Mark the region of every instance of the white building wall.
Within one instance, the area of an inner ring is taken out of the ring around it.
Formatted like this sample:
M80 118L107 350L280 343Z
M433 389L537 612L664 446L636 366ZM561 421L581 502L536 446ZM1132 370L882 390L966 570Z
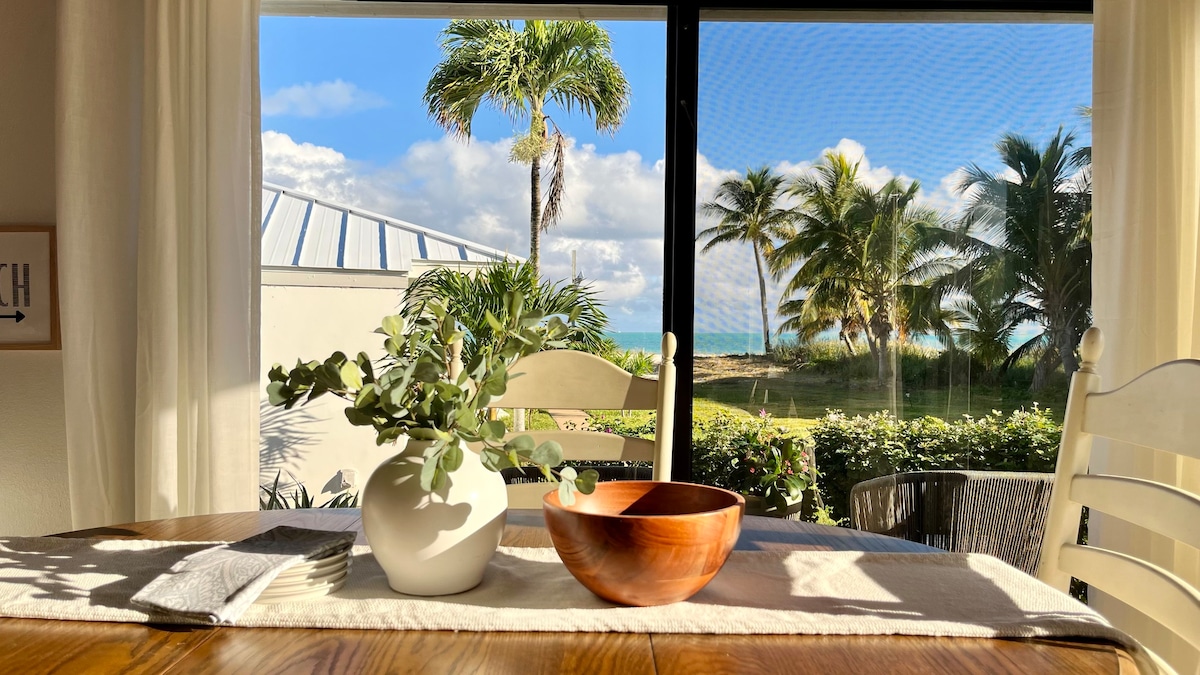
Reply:
M377 447L371 427L351 427L343 412L348 402L328 394L312 404L287 411L269 406L266 398L267 370L276 362L289 369L298 360L323 360L335 351L342 351L351 357L364 350L374 359L383 355L382 336L373 332L384 316L397 313L404 292L398 288L284 285L280 283L363 283L356 275L327 275L296 272L267 272L262 287L262 339L260 483L272 483L278 470L282 472L281 483L290 482L289 475L302 482L319 505L330 499L339 487L336 477L343 468L357 471L358 481L349 491L358 493L375 466L399 451L389 446ZM401 278L372 279L373 283L400 283Z

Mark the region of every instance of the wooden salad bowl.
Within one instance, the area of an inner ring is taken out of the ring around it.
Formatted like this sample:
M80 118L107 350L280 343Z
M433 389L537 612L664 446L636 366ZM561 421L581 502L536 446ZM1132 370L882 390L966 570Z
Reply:
M592 495L578 495L573 506L562 506L556 490L548 493L542 502L546 525L557 552L572 575L596 595L612 602L637 606L661 605L686 600L705 586L722 567L738 539L746 502L741 495L722 489L697 484L644 481L615 481L599 483Z

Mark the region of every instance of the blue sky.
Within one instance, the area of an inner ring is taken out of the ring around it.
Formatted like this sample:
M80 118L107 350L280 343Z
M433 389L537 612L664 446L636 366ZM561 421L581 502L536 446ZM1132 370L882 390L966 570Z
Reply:
M1002 132L1019 132L1043 142L1061 125L1079 130L1081 143L1090 143L1088 127L1075 110L1091 101L1091 25L755 24L708 24L702 26L699 113L700 199L724 177L765 164L787 171L801 171L830 147L863 155L863 169L873 181L899 175L921 180L930 202L950 209L956 198L949 189L955 170L972 162L999 171L992 147ZM507 163L507 142L520 127L495 112L483 111L476 117L471 145L449 139L427 118L421 102L426 79L439 59L438 35L444 20L264 17L261 35L265 175L268 179L518 253L527 252L528 169ZM569 251L578 250L583 271L607 297L616 329L658 331L661 308L662 157L664 144L665 24L611 21L614 54L632 85L630 116L615 137L597 136L590 120L553 115L574 140L567 186L568 213L542 245L546 275L561 279L569 274ZM732 249L703 256L698 265L697 331L730 332L757 331L756 286L749 252Z

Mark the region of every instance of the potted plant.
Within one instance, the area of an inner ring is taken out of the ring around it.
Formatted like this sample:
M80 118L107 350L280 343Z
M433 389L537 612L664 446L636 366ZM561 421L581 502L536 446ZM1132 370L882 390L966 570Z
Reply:
M761 410L757 418L735 418L729 415L720 415L709 421L698 425L694 441L695 460L694 469L698 481L739 492L746 496L747 514L786 517L801 511L803 497L813 478L811 443L807 438L803 438L776 424L765 410Z
M376 332L383 334L386 356L375 362L364 352L352 360L339 351L323 361L300 361L290 371L277 364L269 371L269 403L289 409L331 393L349 401L344 414L352 425L374 427L377 445L404 443L401 452L378 466L362 492L364 531L394 590L419 596L461 592L478 584L503 532L508 497L499 469L535 464L546 478L559 484L560 498L573 502L576 492L590 493L595 487L596 471L554 470L562 461L562 448L551 440L536 446L528 435L505 440L505 423L487 418L487 410L505 393L511 367L520 357L548 348L559 348L572 329L561 317L525 310L522 294L506 293L502 318L487 312L485 318L496 336L465 364L459 359L464 332L456 318L436 299L427 303L425 312L407 322L400 316L385 317Z

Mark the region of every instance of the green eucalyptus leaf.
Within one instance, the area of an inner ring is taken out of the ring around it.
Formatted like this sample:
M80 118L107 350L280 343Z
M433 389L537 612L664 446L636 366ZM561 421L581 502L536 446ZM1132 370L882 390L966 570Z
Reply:
M485 314L484 317L486 322L493 332L499 335L504 332L504 328L501 323L490 310L485 310Z
M426 491L435 491L438 487L438 475L440 471L439 463L435 461L426 460L422 467L420 475L420 486Z
M374 418L370 413L351 407L345 408L345 414L349 422L355 426L372 426L374 423Z
M272 381L266 388L268 394L269 402L272 406L280 406L291 401L295 393L286 383L279 381Z
M454 472L461 466L464 454L462 449L458 443L452 443L447 446L441 457L440 462L441 468L448 472Z
M288 373L284 369L281 364L275 363L270 369L268 373L269 380L272 382L286 382L289 377Z
M575 494L577 490L574 482L565 480L559 483L558 492L560 503L565 506L570 506L574 504L576 499Z
M413 378L420 382L432 383L440 380L445 369L433 361L420 361L415 364L413 374Z
M514 467L515 465L506 454L498 449L491 447L485 447L480 453L480 457L481 461L486 468L493 471L498 471L502 469Z
M563 450L561 445L554 441L545 441L534 450L530 457L532 461L540 465L551 466L556 466L562 463L563 459Z
M508 440L503 446L506 451L512 453L518 453L523 452L527 454L531 453L535 448L535 443L531 436L525 435L521 435Z
M398 427L389 427L383 429L378 432L376 441L378 446L381 446L389 442L395 442L398 438L404 434L404 430Z
M403 352L403 342L393 337L389 337L384 343L385 349L390 356L399 357Z
M434 441L439 440L440 437L437 430L423 427L416 427L408 430L408 436L414 440L421 440Z
M394 315L383 318L381 327L384 333L392 338L400 335L405 331L404 318L398 315Z
M357 364L349 361L340 366L340 377L341 381L347 390L358 390L362 389L364 383Z
M504 438L503 437L507 431L505 423L499 420L494 420L486 422L483 426L486 428L486 437L496 439Z
M586 469L575 479L575 483L579 491L584 494L591 494L594 492L599 476L598 472L594 469Z
M374 407L379 400L383 390L379 385L372 383L368 383L357 393L354 403L354 408L362 410Z

